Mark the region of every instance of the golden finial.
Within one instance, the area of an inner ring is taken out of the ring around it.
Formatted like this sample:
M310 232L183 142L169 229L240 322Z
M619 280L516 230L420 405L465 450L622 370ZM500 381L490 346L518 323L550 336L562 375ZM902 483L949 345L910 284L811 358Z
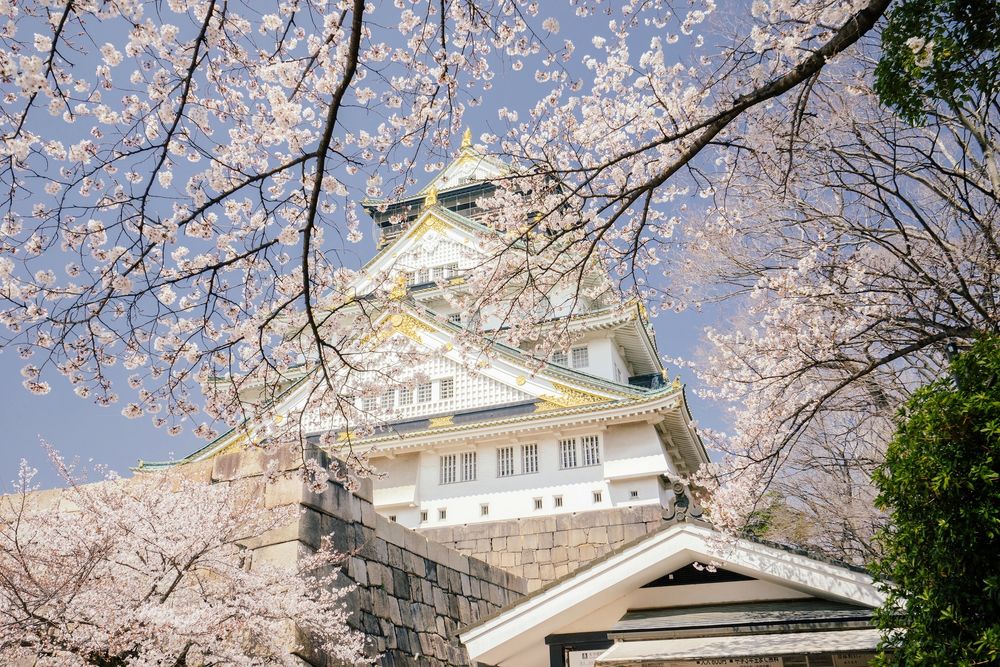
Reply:
M472 148L472 135L471 128L466 128L463 134L461 144L461 150Z
M680 375L676 376L672 383L672 388L676 389L680 389L682 386Z
M423 206L425 209L437 205L438 201L438 191L436 186L432 185L427 191L424 202Z

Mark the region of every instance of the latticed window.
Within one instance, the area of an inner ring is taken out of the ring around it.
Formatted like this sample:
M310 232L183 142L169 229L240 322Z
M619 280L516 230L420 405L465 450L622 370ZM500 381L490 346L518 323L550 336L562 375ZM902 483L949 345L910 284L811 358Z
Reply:
M393 404L393 400L394 396L392 391L389 391L382 394L379 399L380 408L383 410L388 410L392 408Z
M552 354L552 363L563 366L567 366L567 355L565 351L557 351Z
M589 349L585 346L583 347L576 347L571 350L572 358L572 364L573 368L581 368L589 366Z
M454 454L440 456L440 484L448 484L456 482L457 460L457 456Z
M453 313L448 316L448 321L454 324L461 325L462 319L461 313Z
M418 403L424 403L432 401L432 384L428 383L418 385L416 395L416 399Z
M514 458L514 447L502 447L497 449L498 460L497 465L498 477L503 477L515 475Z
M538 444L527 444L521 446L522 474L538 473Z
M413 393L411 389L405 387L399 389L399 406L408 406L412 404L413 400Z
M463 452L461 455L461 459L462 481L474 481L477 477L477 453L474 451L470 452Z
M362 400L362 411L369 413L374 411L376 407L377 403L376 397L372 396L365 396Z
M583 461L583 466L590 466L600 464L600 449L598 436L593 435L591 436L584 436L582 439Z
M455 383L453 378L445 378L440 381L440 400L446 400L454 397L454 389Z
M560 467L564 469L577 467L578 463L577 456L576 438L569 439L564 439L559 441L560 457Z

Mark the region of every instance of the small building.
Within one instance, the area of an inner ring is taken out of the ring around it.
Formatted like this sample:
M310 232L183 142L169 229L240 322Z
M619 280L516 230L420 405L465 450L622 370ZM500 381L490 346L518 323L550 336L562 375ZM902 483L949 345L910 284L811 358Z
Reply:
M865 571L809 556L800 551L762 542L724 536L703 523L673 522L517 600L486 618L459 631L473 665L498 667L858 667L869 664L879 641L879 631L872 627L872 610L884 600Z

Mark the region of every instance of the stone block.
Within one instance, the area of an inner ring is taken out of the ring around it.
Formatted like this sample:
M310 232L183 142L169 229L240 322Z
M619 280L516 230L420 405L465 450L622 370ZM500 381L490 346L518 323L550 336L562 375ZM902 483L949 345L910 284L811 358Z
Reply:
M374 507L370 502L360 500L360 507L361 521L363 525L374 528L376 525L376 513Z
M369 582L367 565L363 559L351 556L348 561L348 574L359 586L368 586Z
M381 587L382 585L383 566L379 563L371 561L367 562L367 576L370 587Z
M380 535L389 542L401 547L405 547L405 534L412 532L399 523L386 520L387 522L387 532Z
M212 458L207 460L182 464L177 466L170 470L170 474L187 480L204 483L208 483L212 481L213 473L215 462Z
M564 563L564 564L557 565L554 569L554 578L559 578L564 576L568 574L571 570L576 568L570 568L569 565Z
M608 542L615 546L622 542L624 538L624 528L620 525L611 525L607 527L607 536Z
M300 503L304 495L304 485L302 480L293 475L283 475L264 485L264 505L269 508Z
M545 549L550 548L554 545L554 536L553 532L546 532L538 535L538 542L535 548Z
M550 563L544 563L539 566L539 575L542 580L547 582L552 581L555 577L555 570L554 566Z
M439 565L447 565L453 552L443 545L429 541L425 541L424 548L424 553L428 559Z
M539 565L535 563L530 564L523 565L523 576L528 579L537 579L539 576Z
M556 532L552 534L553 545L558 546L566 546L570 544L569 536L571 531L566 530L556 531Z
M565 562L568 558L568 551L567 547L560 546L558 547L554 547L551 551L551 562L558 563Z
M394 593L395 597L404 600L409 600L411 596L410 589L410 580L406 573L402 570L393 568L391 571L392 575Z
M286 569L290 571L295 569L302 551L300 543L294 540L280 543L271 543L255 548L253 552L251 568L266 565Z
M408 551L423 557L428 557L428 540L423 536L413 531L404 529L403 538L403 547Z
M645 535L647 532L644 524L630 524L624 526L624 542L628 543Z
M484 554L489 552L491 547L490 541L487 537L483 539L477 539L475 549L476 552Z
M240 459L243 453L242 451L238 451L227 454L219 455L214 458L213 469L211 476L212 481L228 481L236 478L240 465Z
M514 536L509 536L507 539L507 550L513 552L522 550L523 546L523 540L521 536L516 535Z
M395 597L391 597L389 600L389 620L395 625L402 625L402 620L399 600Z
M608 531L606 526L599 526L593 528L588 531L588 541L592 544L608 544Z
M501 567L508 568L515 566L516 564L515 554L509 552L505 552L501 554Z
M592 560L596 557L596 551L593 545L589 544L583 544L578 549L576 559L582 563L586 563Z
M548 563L552 561L553 555L552 555L554 550L544 549L538 549L534 553L535 562L540 563ZM565 548L561 547L556 548L562 548L565 552Z

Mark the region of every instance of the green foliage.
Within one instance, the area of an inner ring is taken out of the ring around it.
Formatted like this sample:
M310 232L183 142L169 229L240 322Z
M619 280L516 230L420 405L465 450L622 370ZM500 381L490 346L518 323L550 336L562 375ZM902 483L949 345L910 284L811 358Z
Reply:
M886 460L873 477L880 493L876 503L891 514L891 527L882 534L885 555L873 568L890 597L876 617L886 635L879 665L973 665L1000 662L1000 432L1000 338L983 338L952 363L953 378L939 381L917 391L902 412L903 420L888 449ZM890 633L893 627L905 628L905 633Z
M1000 70L1000 3L995 0L903 0L890 9L882 34L882 55L876 70L875 89L883 103L914 124L920 123L929 104L940 101L953 108L969 104L982 105L995 98Z

